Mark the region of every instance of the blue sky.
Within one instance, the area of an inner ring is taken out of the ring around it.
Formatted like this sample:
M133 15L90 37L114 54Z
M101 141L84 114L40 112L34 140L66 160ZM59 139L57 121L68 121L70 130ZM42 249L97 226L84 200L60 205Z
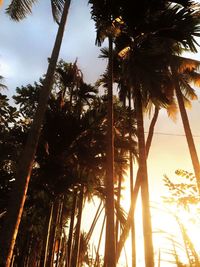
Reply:
M9 87L8 95L12 95L17 86L25 85L38 80L46 72L47 66L47 58L50 57L57 30L57 26L52 17L51 12L50 1L39 1L34 6L32 14L22 21L20 22L13 22L5 13L5 9L8 5L10 1L4 0L4 3L0 10L0 40L0 75L5 77L4 83ZM77 57L78 59L78 64L84 75L85 79L88 83L94 83L105 68L106 62L98 58L101 49L95 45L95 36L96 36L94 24L90 17L90 10L86 0L79 0L77 1L72 1L68 18L63 42L60 54L60 58L61 58L68 62L74 62Z

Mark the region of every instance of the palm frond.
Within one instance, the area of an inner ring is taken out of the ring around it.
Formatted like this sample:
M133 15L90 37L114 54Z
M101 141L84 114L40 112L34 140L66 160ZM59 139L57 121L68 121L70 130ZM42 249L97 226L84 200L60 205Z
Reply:
M116 200L115 203L115 209L116 215L120 223L121 229L123 230L125 226L127 219L127 215L126 211L121 207L123 206L120 206L117 202Z
M197 100L197 96L194 89L192 88L188 82L183 79L181 79L181 86L182 92L185 98L187 98L189 100Z
M194 59L182 57L180 56L174 56L175 60L177 61L179 65L178 68L179 72L183 72L187 70L191 71L195 69L198 69L200 66L200 61Z
M179 225L181 232L182 236L185 246L185 250L188 258L188 262L189 262L191 266L193 262L194 263L196 264L193 266L199 266L200 263L198 253L197 253L193 244L189 236L185 227L178 217L176 217L176 219Z
M99 58L108 59L109 57L109 52L108 47L104 47L100 49L101 55L100 53Z
M194 84L194 86L200 87L200 73L198 73L194 71L190 71L187 77L189 81L190 82Z
M156 35L166 37L172 39L181 44L183 48L188 49L190 49L191 52L196 53L197 51L197 46L199 46L195 38L196 37L200 36L199 12L199 6L193 5L188 8L181 7L181 9L179 5L171 5L167 10L166 8L158 18L157 25L161 25L160 29L155 33Z
M36 0L12 0L8 7L7 6L6 12L10 17L12 19L16 21L19 21L25 18L26 18L27 15L32 13L32 6L38 1Z
M70 0L51 0L52 13L54 20L58 23L59 23L61 18L65 2L66 1L70 2L68 1Z
M36 0L12 0L10 4L8 6L6 10L6 12L13 20L18 21L22 20L27 17L27 15L31 14L33 5L34 4L38 1ZM51 0L51 4L53 17L56 22L59 23L62 13L64 6L65 0L55 0Z
M2 83L1 83L3 80L4 79L3 76L0 75L0 91L2 89L7 89L7 86Z
M172 100L172 102L167 108L167 113L170 118L175 122L177 120L178 108L176 101L175 103L175 98L173 102Z
M185 107L186 108L191 109L192 105L190 100L186 97L183 95L183 99Z

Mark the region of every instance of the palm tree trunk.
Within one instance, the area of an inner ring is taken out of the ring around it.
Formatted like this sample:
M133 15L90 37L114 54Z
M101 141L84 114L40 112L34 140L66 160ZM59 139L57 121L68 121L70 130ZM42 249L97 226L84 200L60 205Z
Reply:
M117 199L117 206L120 207L121 199L122 182L123 176L123 164L120 164L120 168L118 176L118 182ZM119 236L119 220L117 216L116 219L116 250L117 252L117 248ZM122 102L123 104L124 109L126 106L126 96L123 96ZM124 151L121 147L120 155L123 159ZM122 139L124 139L124 130L122 127Z
M0 249L4 266L9 267L11 262L12 257L15 244L22 215L28 187L33 165L35 155L42 126L44 116L51 88L54 73L60 49L63 37L66 21L71 0L65 2L63 13L62 16L51 57L45 79L43 89L41 90L40 97L37 109L29 134L25 148L19 162L15 185L7 210L8 210L5 221L0 240L1 247Z
M96 253L95 262L94 263L94 267L98 267L99 265L99 254L100 246L102 238L104 228L106 217L105 215L104 217L101 230L100 234L97 248Z
M139 159L139 166L140 170L139 173L141 181L141 195L142 203L143 225L144 246L145 258L145 266L148 267L153 267L154 265L154 254L153 250L152 231L151 218L150 209L149 202L150 204L149 196L148 177L147 168L146 155L145 138L144 133L143 116L142 101L140 92L137 90L136 108L137 130L138 137Z
M132 267L135 267L136 265L136 251L135 234L135 228L134 213L134 209L132 213L131 231L131 237L132 253ZM131 200L132 200L134 192L133 187L133 162L132 153L133 152L129 151L130 170L130 195Z
M51 225L52 221L53 209L53 203L52 203L50 208L49 215L48 217L47 215L47 218L45 226L46 233L44 234L44 238L43 242L44 242L42 250L41 257L40 265L41 267L45 267L46 266L46 262L47 258L48 248L50 233ZM48 223L48 227L46 227L47 225Z
M59 266L65 267L63 266L68 266L67 263L68 265L67 260L67 254L66 256L67 252L67 248L66 243L67 241L66 236L64 231L64 235L62 239L61 246L61 254L59 262ZM66 258L66 263L65 261Z
M71 212L70 227L69 231L68 244L67 252L68 260L67 258L68 262L68 266L67 264L65 265L70 267L71 265L72 250L72 246L73 242L72 243L73 238L73 234L74 224L76 209L77 201L77 189L78 188L74 189L73 196L73 200Z
M196 149L193 138L191 130L190 125L185 107L182 94L180 88L178 81L176 79L175 84L175 86L176 94L180 111L181 116L185 133L187 141L190 154L192 162L195 175L197 183L197 187L200 195L200 168L199 161Z
M137 198L141 184L141 176L139 175L140 169L139 167L136 178L136 180L132 196L131 205L130 209L129 210L127 219L126 224L124 227L124 229L120 237L120 239L117 246L116 259L117 263L119 259L122 249L124 246L125 242L127 239L131 226L132 218L132 214L133 214L135 209L136 203ZM156 107L155 110L154 115L153 117L149 128L149 132L146 143L146 157L148 157L149 152L152 141L154 129L156 122L158 117L159 111Z
M78 267L79 259L79 253L80 243L81 225L82 214L83 206L84 188L83 184L80 190L78 204L78 215L76 227L75 238L73 252L72 261L71 266L74 267Z
M122 180L122 176L123 176L122 172L122 168L120 165L120 171L118 177L118 182L117 197L117 206L121 207L120 206L121 200L121 196ZM120 219L116 218L116 248L117 250L117 246L119 234L119 220ZM121 150L121 154L123 153Z
M148 156L150 147L152 142L153 136L155 125L157 121L159 113L159 108L158 108L155 106L154 114L152 119L150 125L147 138L146 143L146 154L148 158Z
M63 233L62 229L63 225L62 226L63 218L63 208L65 199L63 195L61 199L60 208L59 215L58 224L57 224L59 228L59 235L57 239L58 245L56 258L56 262L55 267L58 267L60 255L60 251L62 238L62 233Z
M102 207L101 208L103 201L101 200L98 207L93 220L90 228L87 234L85 241L86 244L88 244L90 240L95 227L97 222L98 222L98 220L104 208L104 206Z
M58 222L60 207L60 200L58 197L55 201L55 203L53 209L52 223L51 228L51 232L50 236L49 245L48 252L49 250L47 261L47 266L50 267L52 266L52 262L54 261L54 248L56 236L57 222Z
M134 213L134 209L132 214L131 231L131 235L132 255L132 267L135 267L136 265L136 252L135 235L135 228ZM132 152L133 151L129 150L129 162L130 180L130 203L133 197L134 182L133 179L133 161ZM131 132L132 132L131 123L131 90L129 89L129 125L129 143L131 148L132 135Z
M108 91L107 124L108 124L107 129L107 158L106 181L106 213L107 217L106 226L106 237L105 252L104 267L112 267L116 266L115 250L115 230L114 207L114 146L113 123L113 65L113 44L112 37L109 37L109 59L108 68L109 72L108 85ZM108 255L108 251L109 253L109 258Z

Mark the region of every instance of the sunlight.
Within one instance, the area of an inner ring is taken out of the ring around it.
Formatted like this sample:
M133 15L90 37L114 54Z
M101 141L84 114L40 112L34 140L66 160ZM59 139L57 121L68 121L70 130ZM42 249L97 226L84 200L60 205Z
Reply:
M162 197L156 196L156 201L151 201L151 211L154 249L155 259L155 266L166 267L173 266L177 266L175 263L175 253L177 253L179 260L184 264L188 264L188 259L182 231L181 230L181 225L183 225L189 238L193 245L196 252L199 253L200 251L199 237L200 233L200 217L197 216L199 212L198 205L190 205L188 211L182 207L177 207L176 203L174 204L165 203ZM136 258L137 266L141 267L145 267L144 258L144 249L142 223L142 209L140 192L139 192L136 204L135 215L136 248ZM95 196L92 201L86 203L83 214L82 226L85 232L88 232L90 228L99 204L99 199ZM98 245L104 217L104 210L100 216L91 237L90 250L91 255L96 255ZM130 233L117 265L118 267L131 266L131 236ZM129 178L127 173L122 185L121 200L121 204L125 211L128 213L130 206L130 199ZM104 254L105 242L104 238L102 238L99 251L100 257L103 259ZM105 233L105 225L104 227L102 236L104 237Z
M191 240L194 246L197 251L200 251L199 237L200 233L200 219L198 215L199 211L198 212L197 207L190 207L190 210L188 211L182 209L178 210L178 215L177 215L180 219L182 224L186 227L187 233Z
M185 246L183 232L180 230L183 225L187 235L194 246L194 249L198 252L200 248L199 242L200 226L197 217L197 213L195 213L195 208L189 212L180 208L179 210L174 204L168 207L161 202L153 206L152 211L152 221L154 236L154 248L157 255L160 251L161 266L169 266L169 262L174 261L173 248L173 242L175 245L177 254L178 254L180 259L183 263L187 263L188 259L187 260L186 250Z
M156 202L151 202L151 210L152 222L153 236L155 259L155 265L160 261L160 266L162 267L175 266L174 249L178 255L181 262L187 264L188 260L185 247L183 236L181 229L180 224L184 226L185 230L193 245L198 254L200 251L199 237L200 231L200 218L196 215L198 214L198 210L196 206L192 206L189 211L179 208L175 205L166 205L160 197L160 200ZM139 193L135 213L136 230L137 258L137 262L138 266L143 267L144 265L143 233L142 232L142 211L140 195ZM129 187L130 186L126 185L123 193L121 202L126 211L128 212L130 203L130 196ZM126 244L126 251L128 260L128 266L131 266L131 247L130 234ZM124 252L120 259L120 263L124 262ZM124 184L127 184L129 179L127 178Z

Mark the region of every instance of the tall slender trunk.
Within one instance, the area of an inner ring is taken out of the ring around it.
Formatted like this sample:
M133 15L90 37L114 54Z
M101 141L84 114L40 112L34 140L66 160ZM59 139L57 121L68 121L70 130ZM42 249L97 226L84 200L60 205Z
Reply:
M94 267L98 267L99 265L99 254L100 246L102 238L104 228L106 217L105 215L104 217L101 230L100 233L98 244L96 252L95 262L94 263Z
M67 241L65 233L64 234L64 235L62 239L61 246L61 254L59 262L59 266L65 267L63 266L69 266L66 264L67 260L67 248L66 243Z
M148 157L150 147L152 142L154 131L155 125L157 121L159 113L159 108L158 108L155 106L154 114L150 124L147 138L146 143L146 156Z
M200 168L199 161L196 149L193 138L191 130L190 125L185 107L182 94L180 88L178 80L175 77L175 86L176 94L180 111L181 116L185 133L188 146L192 162L195 175L197 184L197 187L200 195Z
M54 207L53 208L53 212L52 221L50 237L49 242L48 254L47 261L47 266L50 267L52 266L52 263L54 259L54 248L56 233L57 224L59 215L60 204L60 200L58 197L55 201Z
M82 188L81 186L80 190L78 204L78 214L76 227L75 236L73 252L72 261L71 266L74 267L78 267L79 261L79 252L80 244L81 226L82 213L83 207L83 203L84 191L84 187L82 184Z
M45 225L45 232L44 236L43 245L41 256L40 267L44 267L46 266L46 262L47 258L48 248L50 233L51 225L52 221L53 209L53 203L52 203L50 208L49 213L47 216L47 217ZM48 228L47 226L48 224Z
M109 37L109 58L108 69L109 73L108 82L108 96L107 119L107 158L106 181L106 213L107 217L106 226L106 239L105 252L104 267L112 267L116 266L116 260L115 256L116 251L115 246L115 230L114 207L114 145L113 122L113 44L112 37Z
M57 224L59 228L58 231L59 231L59 235L57 239L57 244L58 242L57 249L56 262L55 267L58 267L60 255L60 251L62 238L62 233L63 233L62 229L63 225L62 226L63 218L63 210L64 200L65 202L64 194L61 199L60 208L59 215L58 224Z
M75 217L77 202L77 188L75 188L73 194L73 199L71 213L70 223L69 234L68 241L67 252L68 260L67 258L68 262L68 266L67 264L65 265L70 267L71 265L72 250L72 246L73 242L72 243L73 238L73 234L74 226Z
M139 175L140 171L140 167L137 172L136 180L134 188L131 202L131 206L129 210L126 223L124 227L124 229L120 237L120 239L118 243L116 257L117 263L119 259L122 249L123 248L126 241L131 227L132 215L132 214L135 210L136 202L139 191L141 185L141 181L142 177ZM148 157L149 152L152 141L154 129L158 116L159 111L156 107L155 109L154 116L153 116L149 129L149 133L147 138L146 147L146 157Z
M139 89L137 92L136 107L137 130L138 137L139 159L139 166L140 170L139 174L141 177L141 193L142 205L143 229L144 243L145 263L146 267L153 267L154 265L154 254L153 250L152 229L151 220L150 207L148 179L147 166L146 157L145 138L144 133L143 116L142 101L140 91L139 93Z
M19 161L18 171L17 172L15 186L10 199L8 206L8 211L6 215L5 224L0 235L0 243L1 245L0 250L2 262L6 267L10 266L14 248L22 215L28 187L33 165L35 155L42 126L42 124L51 88L54 73L63 37L68 11L70 4L71 0L65 2L63 13L62 16L51 57L46 75L43 88L41 91L38 105L37 109L29 134L25 148Z
M104 204L103 207L101 207L103 202L102 200L101 200L98 207L93 220L90 228L87 234L85 241L86 245L88 244L90 240L93 233L95 227L101 214L104 209Z
M118 177L118 184L117 199L117 206L120 207L121 201L121 196L122 180L122 176L123 176L122 172L122 168L120 165L120 171ZM116 248L117 250L117 246L119 234L119 220L120 219L116 218ZM121 153L122 155L122 152Z
M135 267L136 265L136 251L135 234L135 226L134 213L134 209L132 213L131 231L131 249L132 263L132 267ZM130 183L130 203L133 197L134 182L133 179L133 157L132 152L133 151L129 150L129 165ZM132 133L131 116L131 91L129 87L129 107L128 105L129 111L129 144L131 148L132 137Z
M161 261L161 252L159 247L158 260L158 267L160 267Z
M118 178L118 182L117 199L117 206L120 207L121 199L122 182L123 174L123 164L120 164L120 168ZM116 219L116 250L117 252L117 248L119 236L119 220L117 216ZM126 96L123 96L122 102L123 104L124 109L126 106ZM123 159L124 152L123 148L121 148L120 155ZM124 127L122 127L122 139L124 139Z

